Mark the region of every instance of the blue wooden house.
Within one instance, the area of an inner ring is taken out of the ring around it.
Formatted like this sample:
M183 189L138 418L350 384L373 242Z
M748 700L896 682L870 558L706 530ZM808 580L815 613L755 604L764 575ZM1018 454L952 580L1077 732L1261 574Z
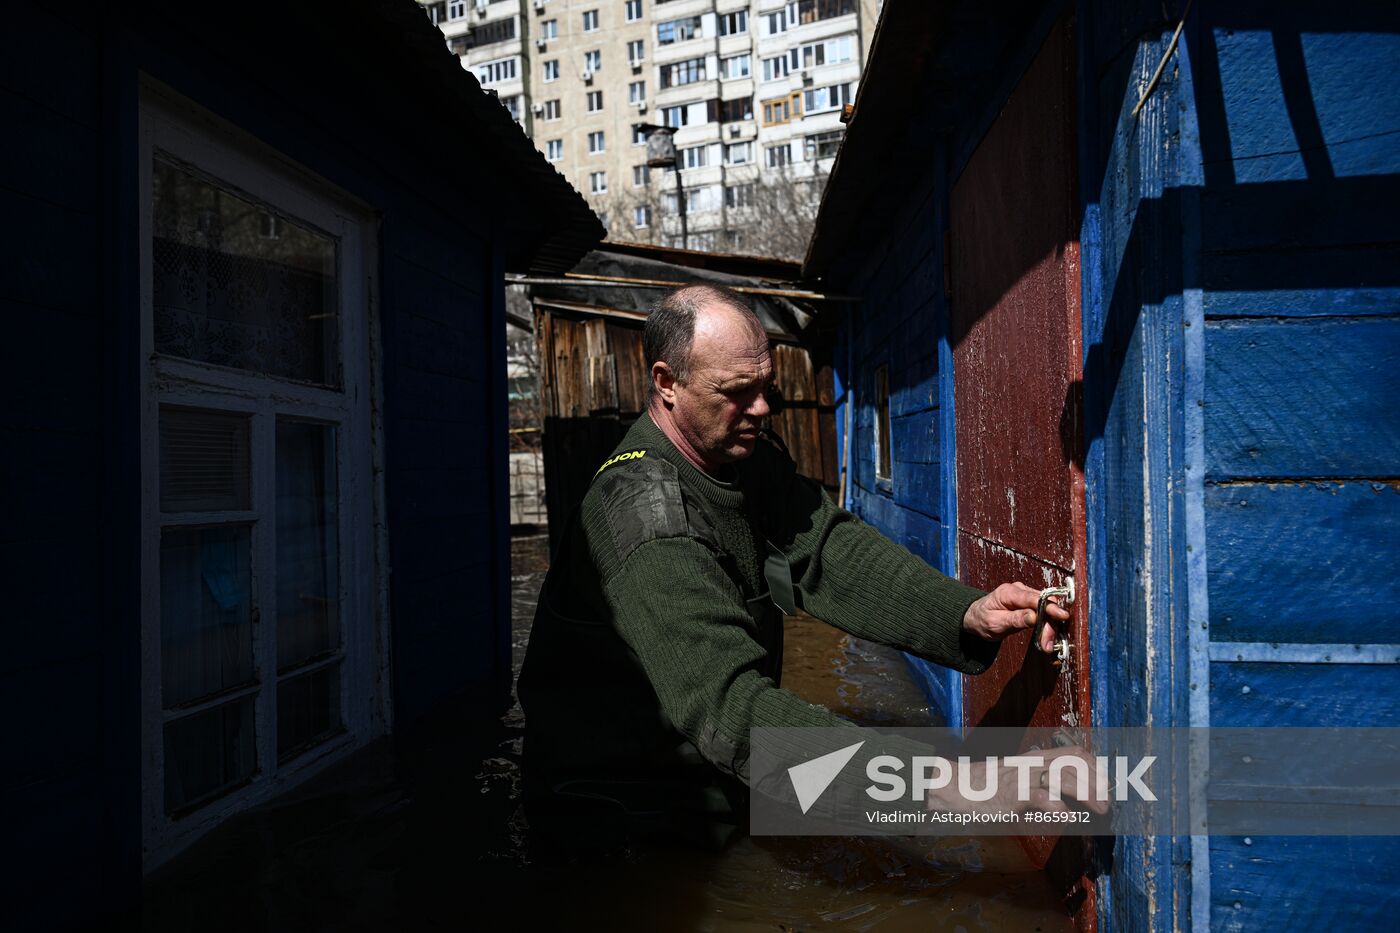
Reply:
M991 672L973 679L914 662L935 701L955 724L1134 726L1400 726L1400 638L1396 634L1400 534L1400 234L1400 8L1392 3L919 2L888 0L803 272L863 301L834 315L848 503L861 515L940 568L984 587L1015 578L1037 587L1074 584L1078 597L1064 665L1056 670L1020 639L1008 644ZM1092 854L1041 851L1081 929L1158 930L1374 929L1391 927L1400 904L1400 839L1200 837L1122 838Z
M384 734L402 735L437 715L495 717L508 702L510 676L503 272L563 272L604 234L583 200L539 155L504 108L465 72L413 0L220 4L23 0L6 6L0 41L0 195L5 399L0 438L7 645L0 674L10 730L5 778L5 927L36 930L125 915L139 895L142 876L216 824L290 788Z

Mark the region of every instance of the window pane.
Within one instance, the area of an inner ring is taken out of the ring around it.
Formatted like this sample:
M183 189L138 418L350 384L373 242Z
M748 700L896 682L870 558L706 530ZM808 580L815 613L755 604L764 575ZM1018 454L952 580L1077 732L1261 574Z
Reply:
M338 607L339 596L335 427L279 419L276 432L276 547L278 671L286 670L339 646Z
M247 415L162 407L159 414L160 507L163 512L245 510L250 508L250 419Z
M153 164L152 256L155 347L160 353L328 385L340 384L337 317L337 242L250 199L167 162L158 159Z
M250 529L247 525L230 527L164 530L161 535L160 568L161 653L163 706L168 709L254 680L251 618Z
M165 810L174 813L239 785L253 776L256 765L254 738L254 697L247 696L166 724L164 730Z
M288 679L278 685L277 714L277 753L280 760L290 757L304 748L341 730L339 664Z

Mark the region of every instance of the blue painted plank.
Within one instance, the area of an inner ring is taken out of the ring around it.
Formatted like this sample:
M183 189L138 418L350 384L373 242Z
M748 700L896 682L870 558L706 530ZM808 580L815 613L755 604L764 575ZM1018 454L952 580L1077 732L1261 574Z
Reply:
M0 542L21 542L52 534L54 528L63 528L75 535L95 534L102 511L98 487L93 475L94 465L101 462L101 447L97 435L89 433L62 434L39 431L18 431L0 430L0 487L5 490L5 509L0 514ZM51 584L57 586L72 585L71 573L61 572L61 565L55 565L56 571Z
M102 369L100 352L101 322L92 316L0 300L0 318L6 322L5 338L0 343L0 390L7 403L0 412L0 425L30 430L77 433L96 432L101 426ZM61 353L40 352L42 348L61 348Z
M75 211L93 213L97 206L97 139L94 130L29 99L0 89L0 125L5 127L9 143L0 149L0 176L6 187Z
M1384 245L1363 249L1295 248L1211 252L1201 255L1202 280L1210 285L1204 292L1204 310L1207 317L1248 316L1378 315L1400 313L1400 246Z
M1392 837L1251 837L1213 837L1210 841L1211 886L1211 929L1221 931L1267 931L1286 930L1371 931L1393 928L1400 909L1400 840Z
M484 338L483 326L488 317L485 302L479 293L452 277L441 274L399 255L387 258L385 276L393 281L393 300L392 313L400 315L413 315L456 328L470 328L480 341Z
M1400 484L1363 482L1254 484L1206 487L1205 497L1211 639L1218 641L1384 644L1400 642L1400 619L1393 610L1400 602L1400 508Z
M861 514L864 519L894 541L902 545L934 567L940 566L942 529L938 521L920 513L900 507L884 495L867 493L861 497Z
M97 220L91 213L81 213L0 188L0 215L6 222L0 229L0 253L6 257L6 274L0 281L0 298L83 314L96 314L98 300L95 276L85 274L74 274L74 270L92 270L97 266Z
M1400 665L1376 664L1283 664L1217 661L1210 664L1211 727L1326 727L1353 726L1400 727Z
M1400 319L1360 320L1216 322L1207 326L1205 420L1208 479L1259 477L1395 476L1400 468Z
M1379 91L1395 78L1400 57L1400 19L1394 4L1388 4L1386 27L1376 22L1369 31L1304 31L1299 38L1306 69L1306 79L1331 170L1337 177L1400 173L1400 96Z
M939 517L942 475L942 464L902 463L896 460L893 466L891 485L895 505L935 518Z
M98 93L101 84L98 79L99 55L97 39L90 28L66 20L30 0L5 5L6 27L0 34L0 84L82 124L96 126L99 118Z

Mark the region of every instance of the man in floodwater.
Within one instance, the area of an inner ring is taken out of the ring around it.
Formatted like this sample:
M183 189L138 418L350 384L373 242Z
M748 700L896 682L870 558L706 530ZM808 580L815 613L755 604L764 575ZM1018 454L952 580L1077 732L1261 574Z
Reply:
M742 819L748 775L749 729L759 726L831 726L845 724L834 714L779 687L783 650L782 611L799 608L855 636L892 646L967 673L981 673L994 661L1000 640L1033 624L1038 591L1010 582L987 594L948 578L833 503L817 483L798 474L790 458L759 436L773 373L766 331L743 297L723 287L696 284L666 293L647 320L643 343L651 382L648 408L600 468L566 529L542 590L518 689L526 716L525 791L532 832L587 846L610 846L633 834L660 833L718 845ZM1055 620L1069 618L1063 607L1049 607Z

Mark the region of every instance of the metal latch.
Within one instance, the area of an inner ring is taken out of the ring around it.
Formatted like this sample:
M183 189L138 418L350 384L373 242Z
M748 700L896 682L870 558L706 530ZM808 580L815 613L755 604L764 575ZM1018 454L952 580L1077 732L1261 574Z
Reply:
M1051 621L1046 614L1046 607L1051 597L1058 597L1062 600L1061 605L1066 608L1073 604L1075 597L1074 579L1071 575L1064 587L1048 587L1040 591L1035 622L1033 629L1032 641L1037 650L1041 650L1041 636L1044 626ZM1072 645L1067 636L1056 639L1050 652L1054 656L1053 666L1060 667L1070 656Z

